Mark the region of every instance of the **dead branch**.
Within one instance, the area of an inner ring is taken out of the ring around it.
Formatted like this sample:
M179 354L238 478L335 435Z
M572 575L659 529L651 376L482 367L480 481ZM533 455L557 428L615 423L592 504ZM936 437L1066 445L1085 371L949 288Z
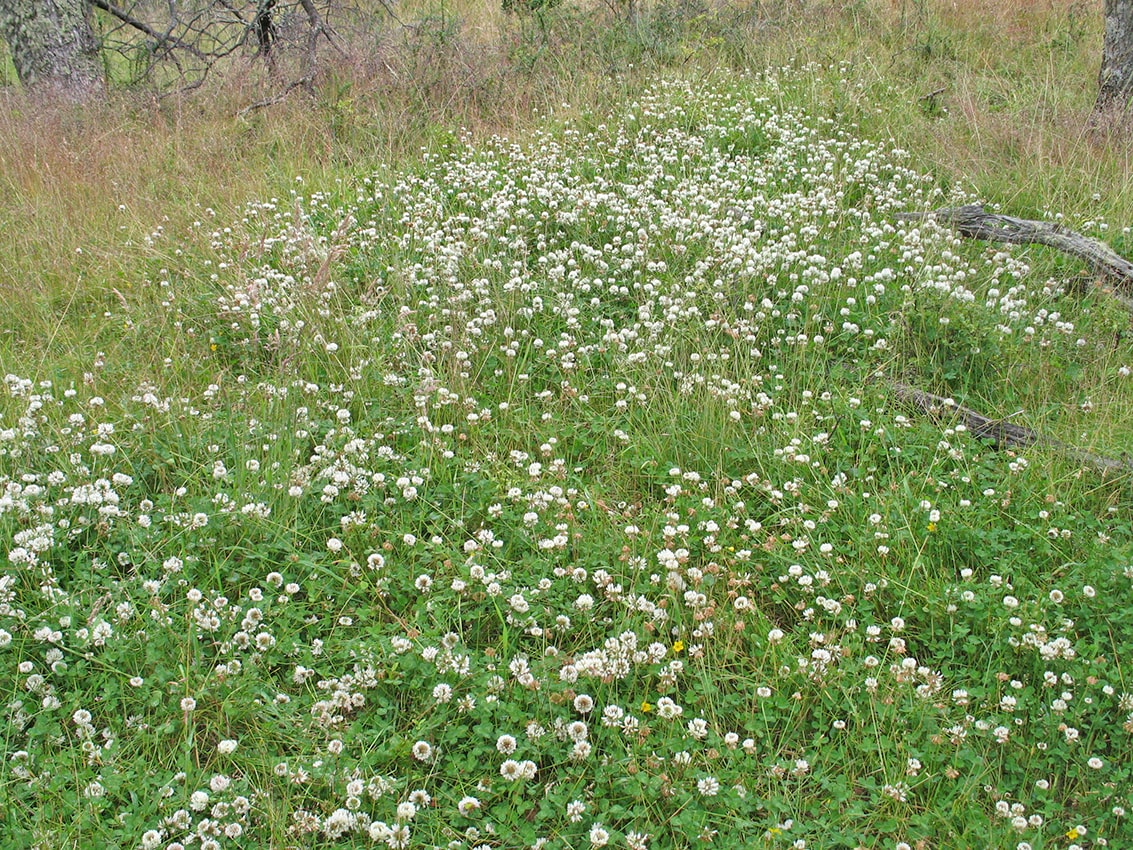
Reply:
M293 91L298 88L303 88L308 90L313 83L314 79L313 75L306 75L293 80L280 92L273 96L256 101L240 110L236 115L243 117L252 112L273 106L286 100Z
M121 66L132 75L132 82L148 81L167 94L197 87L221 64L241 56L264 61L276 96L267 98L254 106L259 109L285 98L294 87L313 91L313 83L324 62L322 41L341 57L348 57L348 41L340 28L369 26L373 14L392 14L390 0L363 3L358 0L83 0L90 8L100 10L97 20L102 50L120 55L128 61ZM295 85L287 85L282 94L278 89L295 76Z
M183 49L200 59L204 59L205 55L193 45L187 43L181 39L172 36L172 27L163 34L144 22L104 0L87 0L91 5L110 14L125 24L139 31L153 39L154 43L154 50L174 48Z
M1118 254L1105 243L1070 230L1056 223L1031 220L990 213L979 203L952 208L942 208L934 211L897 213L897 219L901 221L918 221L933 219L954 228L961 236L986 241L1019 245L1038 244L1051 247L1082 260L1110 286L1124 289L1124 293L1108 289L1104 290L1127 310L1133 313L1133 263Z
M1119 471L1133 473L1133 458L1124 455L1119 459L1096 454L1044 436L1028 428L1000 419L992 419L970 408L958 404L952 399L931 394L901 382L890 382L890 386L899 401L937 420L959 420L976 438L989 440L997 449L1014 449L1037 445L1053 450L1083 465L1106 473Z

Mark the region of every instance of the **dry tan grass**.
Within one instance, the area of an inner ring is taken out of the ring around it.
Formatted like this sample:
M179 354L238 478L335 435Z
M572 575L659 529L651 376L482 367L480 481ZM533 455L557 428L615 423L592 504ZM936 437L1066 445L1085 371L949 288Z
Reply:
M31 339L64 316L79 317L143 276L152 258L136 248L159 226L175 239L207 206L229 213L245 201L288 192L297 174L314 186L416 156L421 146L442 143L461 127L475 133L522 133L537 112L565 102L602 111L637 85L602 38L614 24L604 10L550 15L546 24L504 16L497 0L463 0L455 4L416 0L398 8L406 29L386 23L378 34L354 38L351 53L328 62L313 99L297 91L271 108L243 111L269 93L263 70L243 64L196 92L159 101L128 93L86 110L42 111L9 90L0 102L0 224L7 234L0 256L0 294L7 304L0 330ZM865 94L848 94L874 132L889 132L925 165L992 201L1089 215L1100 194L1110 215L1133 221L1130 187L1131 147L1124 136L1086 133L1101 33L1098 4L1071 0L810 0L804 4L759 0L743 6L648 7L637 30L658 23L689 28L642 60L636 73L791 63L808 56L851 63Z

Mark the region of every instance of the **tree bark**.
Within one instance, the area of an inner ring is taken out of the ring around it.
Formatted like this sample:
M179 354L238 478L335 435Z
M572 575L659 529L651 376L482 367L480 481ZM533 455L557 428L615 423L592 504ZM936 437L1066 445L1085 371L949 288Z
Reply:
M1105 0L1104 11L1105 28L1101 68L1099 74L1099 89L1094 111L1095 120L1125 120L1133 97L1133 0Z
M98 53L98 46L87 15L87 6L84 0L0 0L0 34L7 43L19 79L30 91L75 101L85 101L103 94L103 75Z

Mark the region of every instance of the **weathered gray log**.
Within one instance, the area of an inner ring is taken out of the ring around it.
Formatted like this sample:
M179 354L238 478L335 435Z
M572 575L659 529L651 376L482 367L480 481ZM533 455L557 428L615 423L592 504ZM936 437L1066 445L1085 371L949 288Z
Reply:
M952 208L943 208L930 212L897 213L897 219L901 221L918 221L931 218L948 225L965 237L986 241L1011 244L1039 244L1054 248L1084 261L1109 284L1133 293L1133 263L1123 257L1102 241L1085 236L1055 223L1023 219L1005 215L989 213L979 203ZM1107 290L1125 309L1133 311L1133 296Z
M1105 472L1121 472L1133 473L1133 459L1126 456L1115 458L1095 454L1043 436L1032 430L1002 419L992 419L957 403L952 399L925 392L902 382L891 382L890 386L898 400L938 420L958 420L977 438L989 440L997 449L1011 449L1039 445L1053 450L1083 465Z

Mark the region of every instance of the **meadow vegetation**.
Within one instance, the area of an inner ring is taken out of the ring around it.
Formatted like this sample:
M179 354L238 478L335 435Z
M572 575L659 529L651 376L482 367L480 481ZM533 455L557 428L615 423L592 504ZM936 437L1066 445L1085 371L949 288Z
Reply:
M504 848L1088 848L1133 842L1133 491L1128 473L1103 474L1048 446L1008 452L897 400L900 380L1105 456L1121 457L1133 432L1131 317L1075 261L1048 251L971 243L931 221L899 222L896 214L979 200L1010 214L1062 220L1131 254L1130 142L1086 130L1101 40L1098 9L1070 2L757 2L734 6L665 1L638 7L411 6L322 76L315 92L248 111L265 93L257 67L234 68L217 88L161 98L123 91L104 106L46 111L7 91L1 109L0 374L0 712L0 842L4 847L241 848L275 847Z

